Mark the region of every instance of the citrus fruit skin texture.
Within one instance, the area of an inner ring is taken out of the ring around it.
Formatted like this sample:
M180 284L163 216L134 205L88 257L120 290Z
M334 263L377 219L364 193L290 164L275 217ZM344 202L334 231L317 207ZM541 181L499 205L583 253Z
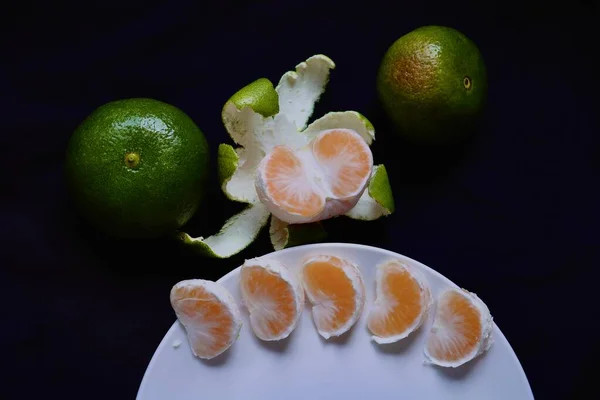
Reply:
M276 115L279 111L278 95L274 88L272 83L267 78L260 78L241 89L233 95L230 99L236 106L239 110L245 107L251 107L255 112L261 114L264 118Z
M208 168L209 154L206 139L194 122L180 109L156 100L139 98L114 101L99 107L80 124L69 141L66 158L65 169L66 180L77 207L86 219L105 232L118 237L147 237L158 236L174 231L183 225L192 217L201 201Z
M483 59L476 45L463 34L454 29L440 26L427 26L416 29L396 40L386 52L381 63L377 78L377 89L383 108L403 136L421 142L443 143L470 133L481 115L485 105L487 94L487 74Z

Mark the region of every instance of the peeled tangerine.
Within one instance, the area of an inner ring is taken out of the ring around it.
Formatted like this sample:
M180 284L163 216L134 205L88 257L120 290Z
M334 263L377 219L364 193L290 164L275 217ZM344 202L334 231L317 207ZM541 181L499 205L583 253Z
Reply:
M242 296L250 314L250 324L255 334L259 339L267 341L274 341L283 339L289 336L296 326L304 306L304 293L299 278L283 264L275 260L256 258L248 260L241 266L240 277L240 285Z
M432 302L429 289L423 277L409 265L395 259L383 263L377 266L376 279L376 299L368 317L367 327L373 335L371 339L380 344L394 343L406 337L421 326L426 319Z
M226 351L235 341L239 334L242 324L241 316L237 305L231 294L222 286L215 282L205 280L196 279L182 281L174 285L170 293L170 301L178 319L185 328L191 349L194 355L203 359L211 359Z
M352 129L330 129L319 133L306 147L296 150L284 145L276 146L264 157L258 167L255 184L259 198L271 213L281 220L291 224L314 222L346 213L355 206L369 183L373 167L373 158L369 147L363 138Z
M426 358L431 363L444 367L457 367L473 359L490 348L493 341L491 336L492 328L492 317L487 307L475 294L462 289L451 289L441 294L438 300L436 314L425 349Z
M319 334L326 339L344 334L356 323L360 316L365 302L365 290L362 276L357 266L348 260L328 255L318 255L309 259L304 263L302 271L303 284L308 298L313 305L312 310L313 320Z

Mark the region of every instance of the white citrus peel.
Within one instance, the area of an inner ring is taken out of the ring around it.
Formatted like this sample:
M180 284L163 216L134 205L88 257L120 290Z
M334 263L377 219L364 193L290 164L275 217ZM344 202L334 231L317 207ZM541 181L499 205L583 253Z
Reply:
M229 199L248 204L245 210L229 219L218 234L205 238L194 238L185 233L180 233L180 239L205 254L215 257L226 258L238 253L252 242L271 217L271 242L276 250L304 241L323 238L324 232L319 228L315 229L314 224L307 224L305 233L302 225L289 225L290 222L316 221L340 214L359 220L373 220L391 213L394 209L393 197L384 165L372 165L372 156L369 176L365 179L356 179L358 189L331 196L335 183L332 179L317 190L319 198L324 201L324 207L311 217L301 216L281 206L266 189L259 197L255 186L266 188L264 184L255 181L262 160L277 147L284 146L304 161L308 146L330 130L351 132L353 136L362 138L368 149L375 137L374 127L364 116L354 111L331 112L307 125L315 104L325 89L331 71L335 66L332 60L323 55L316 55L297 65L295 71L285 72L275 90L269 80L261 79L240 90L225 105L222 112L223 123L230 136L238 147L223 144L219 146L219 173L224 193ZM321 178L329 173L327 168L320 168ZM364 149L356 154L366 153Z

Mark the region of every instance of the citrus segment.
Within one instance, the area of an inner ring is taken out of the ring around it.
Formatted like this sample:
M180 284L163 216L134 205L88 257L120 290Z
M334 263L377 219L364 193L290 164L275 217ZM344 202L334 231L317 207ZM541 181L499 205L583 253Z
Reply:
M242 324L240 314L236 302L228 291L218 283L199 279L181 281L173 286L170 295L170 301L178 319L184 326L192 352L199 358L208 359L214 358L228 349L237 338Z
M431 301L430 291L423 277L406 264L398 260L390 260L377 266L376 285L376 299L368 318L368 328L373 334L373 341L382 344L396 342L406 337L421 326L427 317Z
M354 325L359 318L365 302L365 291L362 277L357 266L348 260L333 256L325 255L320 255L311 258L304 263L302 271L303 284L308 298L313 305L312 310L313 320L319 334L326 339L344 334Z
M323 170L328 179L331 191L336 198L343 198L353 196L362 191L370 177L373 164L372 154L368 146L356 132L349 130L333 129L324 132L315 139L312 144L312 150L316 160Z
M462 289L452 289L441 294L439 298L435 317L425 349L425 354L429 362L444 367L457 367L473 359L488 349L492 343L491 333L492 327L492 318L486 305L474 294Z
M264 178L266 182L266 189L273 202L286 213L296 214L302 217L311 218L321 212L324 206L325 201L322 194L317 190L316 186L309 180L307 168L303 166L302 162L293 150L285 146L277 146L273 150L262 162L262 169L264 172Z
M259 164L255 186L259 198L267 207L271 213L283 221L292 224L318 221L346 213L355 206L366 187L371 175L373 164L372 154L367 144L355 131L348 129L331 129L320 133L311 142L309 146L295 150L286 146L276 146Z
M250 315L250 324L255 334L259 339L267 341L281 340L289 336L297 324L304 305L304 295L301 284L298 278L282 264L274 260L250 259L242 265L240 273L240 282L241 292Z

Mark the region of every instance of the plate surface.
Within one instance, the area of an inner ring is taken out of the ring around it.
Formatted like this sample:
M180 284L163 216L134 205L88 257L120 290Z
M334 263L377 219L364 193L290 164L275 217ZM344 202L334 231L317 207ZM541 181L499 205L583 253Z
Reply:
M534 399L524 372L515 354L499 328L494 324L493 331L494 343L487 353L462 367L454 369L444 369L424 364L423 349L433 316L408 338L396 344L380 346L371 341L366 326L366 316L375 296L375 266L384 260L396 257L420 269L428 281L434 298L443 290L457 286L448 279L421 263L396 253L372 247L350 244L318 244L291 248L266 255L279 260L297 272L304 258L318 254L331 254L352 259L359 265L364 278L367 291L365 307L361 318L350 332L335 340L325 341L315 331L308 306L295 330L286 341L271 343L263 342L256 338L250 329L246 311L242 308L244 326L238 339L229 350L213 360L203 361L192 356L183 327L178 322L174 323L158 347L144 375L137 398L141 400L256 399L264 400L279 399L399 399L509 399L513 400ZM240 304L239 267L219 280L229 290ZM176 348L173 344L181 340L181 345Z

